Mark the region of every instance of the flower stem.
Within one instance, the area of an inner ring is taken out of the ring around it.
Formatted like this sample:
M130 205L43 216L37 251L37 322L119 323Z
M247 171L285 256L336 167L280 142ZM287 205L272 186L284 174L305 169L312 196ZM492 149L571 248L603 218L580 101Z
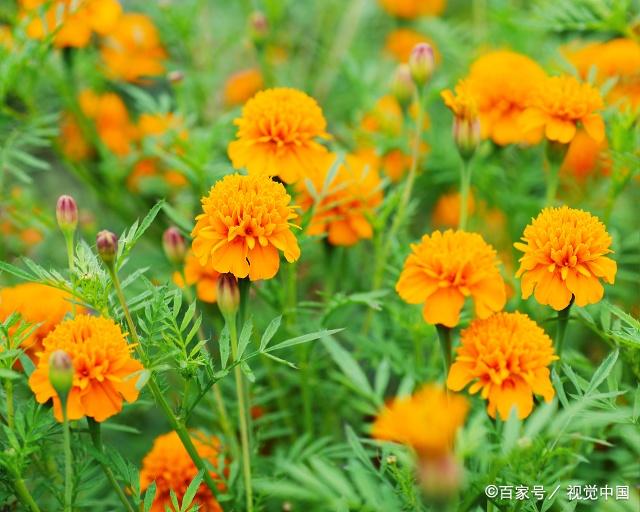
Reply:
M9 429L13 429L14 425L14 418L15 414L14 410L13 389L13 385L10 379L6 379L4 383L6 398L6 402L7 424Z
M459 230L466 230L468 219L468 202L470 187L472 170L471 168L469 159L463 158L460 170L460 207Z
M556 353L559 357L562 352L565 337L568 324L569 318L570 309L573 303L573 296L571 300L567 307L559 311L558 312L558 317L556 335Z
M70 278L73 295L75 295L75 263L73 241L74 243L74 236L73 231L69 232L69 230L64 230L63 232L65 240L66 249L68 261L68 266L70 274ZM74 301L72 301L72 314L75 318L76 310L76 306Z
M41 512L38 506L31 495L22 478L17 477L14 482L14 487L19 498L21 503L27 506L31 512Z
M445 381L446 381L452 361L452 350L451 333L451 329L441 324L436 324L436 329L437 331L443 357Z
M73 478L71 442L69 422L67 412L67 402L65 397L64 401L61 397L61 403L63 418L63 443L64 447L65 469L64 507L64 512L71 512L72 508L73 486Z
M102 461L98 461L117 496L127 512L135 512L135 509L131 505L126 495L117 481L110 467ZM101 436L101 425L93 419L88 417L87 419L90 435L94 446L97 451L102 454L104 453L104 448Z

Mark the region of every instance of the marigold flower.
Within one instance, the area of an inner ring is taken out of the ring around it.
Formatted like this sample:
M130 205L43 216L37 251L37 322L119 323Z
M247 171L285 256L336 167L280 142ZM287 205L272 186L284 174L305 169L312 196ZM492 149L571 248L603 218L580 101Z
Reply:
M282 251L287 261L292 262L299 258L300 250L296 239L291 230L291 221L298 217L290 203L291 199L282 184L275 182L265 175L242 176L235 174L223 178L212 187L208 196L202 199L203 213L196 217L196 224L192 233L193 240L192 249L202 266L212 266L218 273L232 273L238 278L248 277L252 280L270 279L277 273L280 263L278 251Z
M92 154L93 149L89 143L85 138L75 118L69 113L64 113L61 118L60 131L60 135L58 139L58 143L61 151L68 159L75 162L84 160Z
M432 39L412 29L403 27L394 30L389 33L386 38L384 47L385 51L399 62L404 63L408 62L409 58L414 47L421 43L428 43L433 49L436 63L440 62L440 55Z
M54 351L62 350L70 356L74 367L73 386L69 393L67 401L67 415L71 421L87 416L101 422L121 411L123 399L130 403L137 399L139 392L136 386L135 373L143 369L141 363L131 357L132 346L128 345L118 325L110 319L85 315L79 315L56 326L43 341L43 351L36 354L39 358L36 368L29 378L29 385L39 403L44 403L53 397L54 415L58 421L62 421L61 405L57 395L49 380L49 358Z
M297 199L304 212L314 208L314 214L309 225L308 234L316 236L327 232L329 244L347 247L356 244L359 240L372 238L373 230L369 220L375 209L382 201L383 197L376 159L367 158L364 153L357 155L347 155L345 160L338 168L331 182L327 184L328 176L338 157L333 154L327 155L323 172L310 177L314 192L318 197L314 196L305 183L299 183L297 189L299 194Z
M377 439L393 441L410 446L416 451L419 457L428 459L439 458L451 452L457 431L464 423L469 407L468 401L464 397L452 393L448 394L439 386L435 384L427 384L411 396L396 398L384 407L375 420L372 427L372 436Z
M389 14L396 17L406 19L412 19L423 16L433 16L441 14L444 10L446 6L446 0L379 0L380 6Z
M151 450L144 457L140 474L140 488L144 492L153 481L156 485L156 493L150 512L163 512L168 509L172 508L171 491L175 493L180 504L188 487L198 473L198 469L193 462L175 431L156 437ZM221 448L219 439L199 432L192 432L191 437L197 451L200 456L214 467L217 467ZM209 512L222 512L222 508L207 485L203 481L197 490L192 505L197 505L201 510ZM222 492L226 486L214 471L210 471L211 478L220 482L218 487Z
M609 172L610 165L611 163L606 153L608 146L606 137L602 142L597 142L588 135L583 129L579 129L569 145L568 149L562 164L561 171L570 173L576 178L581 180L599 170L605 174Z
M230 107L244 104L248 100L264 87L264 82L262 74L258 68L251 68L239 71L230 76L225 82L223 94L225 105Z
M506 301L506 291L504 282L499 272L496 252L478 233L448 230L443 233L435 230L431 235L424 235L420 243L411 245L412 252L406 260L395 289L405 301L411 304L424 303L423 316L426 322L451 327L458 325L460 312L467 296L474 300L476 316L485 318L502 309Z
M126 13L119 18L118 22L103 42L101 48L101 56L108 76L115 79L119 79L130 82L139 82L145 77L157 76L163 74L164 70L163 62L166 58L166 53L161 43L158 32L152 21L147 16L137 13Z
M454 228L458 226L460 221L460 206L461 198L459 192L451 192L440 196L437 201L432 214L432 224L439 227L445 227ZM467 199L468 211L469 215L473 214L475 207L475 201L472 193L470 192Z
M555 393L550 381L549 365L558 358L554 353L552 341L544 331L525 314L502 312L485 319L477 319L461 332L461 344L456 350L457 356L450 369L446 386L454 391L459 391L472 381L473 383L469 390L473 395L482 389L481 397L488 400L487 412L495 419L497 412L503 420L508 419L512 409L515 405L519 419L524 419L531 413L533 406L533 394L540 395L548 402L552 400Z
M195 285L198 299L204 302L211 303L216 302L217 296L217 281L220 273L216 271L209 265L203 266L191 250L186 255L183 273L177 272L173 273L173 280L175 284L181 288Z
M539 82L532 92L528 107L523 113L521 119L521 125L525 133L531 133L540 135L544 132L547 139L565 144L570 142L574 138L579 122L588 135L597 142L601 142L605 136L604 122L598 111L602 109L604 105L598 90L588 83L582 83L573 77L566 75L558 77L547 77Z
M525 229L522 239L524 243L515 243L514 246L525 254L520 259L520 267L515 277L522 277L522 297L526 299L533 293L537 301L560 311L568 306L573 295L578 306L596 303L601 300L604 290L600 282L601 277L610 284L614 283L617 266L615 261L606 256L613 251L609 248L612 241L603 223L589 212L563 206L559 208L545 208Z
M52 330L63 320L66 315L72 312L71 295L61 290L38 283L26 283L0 289L0 322L4 321L14 312L19 313L24 321L36 327L26 339L22 342L21 346L31 359L35 359L35 354L43 349L43 341Z
M273 88L259 92L244 105L241 117L233 121L238 127L237 139L229 144L228 153L233 165L236 170L245 166L250 175L258 174L270 176L278 176L287 183L294 183L303 176L311 173L320 168L328 151L315 140L331 138L326 131L326 122L322 112L315 100L301 91L289 88Z
M469 120L478 118L478 108L472 82L468 80L459 80L455 87L454 92L448 89L441 92L441 96L446 106L451 110L455 117Z

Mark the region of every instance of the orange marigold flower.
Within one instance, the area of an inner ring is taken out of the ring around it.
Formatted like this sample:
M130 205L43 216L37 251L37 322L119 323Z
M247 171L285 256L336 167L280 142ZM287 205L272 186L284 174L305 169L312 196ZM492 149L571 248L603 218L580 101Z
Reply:
M440 196L437 201L432 214L432 224L439 227L447 227L454 228L458 226L460 221L460 209L461 197L459 192L451 192ZM472 193L470 192L467 199L468 211L469 215L473 214L475 207L475 201Z
M461 119L472 120L478 117L478 108L472 82L468 79L466 80L459 80L455 87L454 93L449 89L441 91L441 96L445 104L453 113L456 117Z
M605 106L598 90L588 83L582 83L573 77L566 75L558 77L547 77L539 82L532 92L528 107L523 113L521 119L521 126L525 132L540 135L544 132L547 139L565 144L570 142L574 138L579 122L588 135L597 142L601 142L605 137L604 121L598 112Z
M4 321L14 312L19 313L24 321L37 326L23 342L21 346L31 359L35 359L35 354L43 349L43 341L50 332L63 320L65 316L72 311L71 295L63 291L39 283L25 283L0 290L0 322Z
M510 51L492 51L477 59L471 67L468 79L476 101L483 138L491 138L496 144L503 145L524 142L534 143L539 141L538 134L526 134L522 129L520 118L528 104L533 86L545 78L546 74L540 66L526 56Z
M192 233L193 241L192 248L201 265L206 267L210 266L220 273L232 273L238 278L248 277L252 280L270 279L277 273L280 262L278 251L282 251L287 261L292 262L299 258L300 250L296 239L291 230L291 221L298 217L290 203L291 199L282 184L275 182L265 175L243 176L236 174L224 177L211 188L209 195L202 199L203 213L196 217L196 224Z
M36 368L29 380L29 385L39 403L44 403L53 397L54 415L58 421L62 421L62 411L60 401L49 380L49 360L51 353L57 350L63 350L71 357L74 369L73 386L68 396L67 409L68 419L75 420L87 416L101 422L121 411L123 398L128 402L134 402L138 397L135 373L143 369L141 363L131 357L132 346L128 345L118 325L110 319L85 315L81 315L61 323L43 340L43 351L37 354L39 358Z
M380 6L389 14L396 17L406 19L413 19L422 16L433 16L441 14L444 10L446 6L446 0L379 0Z
M461 344L456 350L457 354L447 379L447 387L457 392L473 381L469 391L473 394L481 390L481 397L488 400L488 414L495 419L497 412L504 421L508 418L515 405L519 419L525 418L531 413L533 406L533 394L540 395L548 402L554 397L554 391L550 379L549 364L558 358L554 353L552 341L544 331L525 314L502 312L485 319L477 319L461 332Z
M583 130L579 129L570 143L562 164L561 171L573 174L577 179L581 180L599 170L606 174L609 172L610 162L606 154L608 146L606 138L602 142L597 142L593 139Z
M373 230L369 220L375 209L382 201L383 197L376 159L363 153L357 155L347 155L345 161L339 165L332 179L328 183L328 177L336 162L337 156L333 154L327 155L323 172L319 172L309 178L313 187L313 192L309 190L306 183L299 183L297 188L299 194L297 198L301 208L305 211L315 208L308 230L309 235L319 235L327 232L329 244L349 247L362 239L370 239L373 235Z
M120 17L116 25L103 42L101 48L101 56L108 76L112 78L132 82L139 82L145 77L157 76L164 72L164 66L163 62L166 58L166 53L162 46L158 32L152 21L145 15L137 13L126 13Z
M79 125L73 115L69 113L64 113L61 120L60 133L58 140L59 147L63 154L72 161L81 161L89 157L92 153L93 149L89 143L84 137Z
M258 68L250 68L239 71L230 76L225 82L223 95L225 105L230 106L242 105L264 87L264 82L262 74Z
M183 273L177 271L173 275L173 280L175 284L181 288L196 285L197 298L204 302L211 303L215 303L217 296L217 281L220 274L209 266L202 266L196 256L190 250L185 259L185 261Z
M463 397L452 393L448 394L437 384L426 384L418 391L410 396L396 398L381 410L372 426L372 436L377 439L393 441L407 445L413 448L421 458L437 458L451 453L458 428L463 426L469 407L468 401Z
M568 306L573 295L578 306L596 303L601 300L604 290L599 280L603 279L609 283L614 283L617 266L615 261L606 256L613 251L609 248L612 241L603 223L589 212L563 206L559 208L545 208L525 229L522 239L524 243L515 243L514 246L525 254L520 259L520 267L515 277L522 277L522 297L526 299L533 293L537 301L560 311Z
M229 144L228 153L233 165L237 169L244 167L252 174L278 176L287 183L294 183L304 175L311 174L322 166L327 150L315 140L330 137L326 130L326 121L320 108L314 99L299 90L288 88L273 88L259 92L244 105L242 112L242 116L234 121L238 128L237 139Z
M156 493L150 512L162 512L172 508L171 491L175 493L179 503L181 503L188 486L197 475L198 471L176 432L172 431L155 438L152 448L144 457L140 474L140 487L143 492L155 481L156 487ZM197 451L201 458L217 468L221 447L219 439L199 432L192 432L191 437ZM203 482L198 488L193 501L193 505L197 505L201 510L209 512L222 512L222 508L207 485ZM210 471L211 478L220 482L218 486L219 490L224 491L225 485L217 473Z
M423 315L426 322L451 327L458 325L460 312L467 296L474 300L476 316L485 318L502 309L506 301L506 291L504 282L498 268L499 261L496 256L496 252L478 233L448 230L443 233L435 230L431 235L424 235L420 243L411 245L412 252L406 260L395 289L405 301L411 304L424 303Z
M410 54L415 46L421 43L428 43L433 49L436 63L440 62L440 56L432 39L410 28L399 28L392 31L387 35L385 43L385 51L399 62L404 63L408 62Z

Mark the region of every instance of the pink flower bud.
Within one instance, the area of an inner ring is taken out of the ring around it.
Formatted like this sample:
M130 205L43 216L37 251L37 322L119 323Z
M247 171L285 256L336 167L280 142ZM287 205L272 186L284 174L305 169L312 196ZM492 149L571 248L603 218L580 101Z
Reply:
M392 91L397 101L403 108L407 108L412 101L414 96L415 87L408 64L400 64L396 70L392 82Z
M62 350L56 350L51 355L49 359L49 381L63 403L64 403L68 394L72 387L73 383L74 372L73 363L68 353Z
M465 159L471 158L481 141L481 135L480 122L477 117L468 118L455 116L453 123L453 135L454 141L461 155Z
M187 250L185 239L176 227L170 227L164 231L162 242L165 254L170 262L175 265L181 264L184 260Z
M63 195L58 198L56 206L56 216L58 225L63 232L74 232L78 223L78 210L76 202L70 195Z
M249 22L249 30L252 41L257 45L264 43L267 38L269 31L269 25L265 14L259 11L255 11L250 15Z
M112 267L117 253L118 245L118 239L115 234L107 230L103 230L97 234L96 241L97 250L102 260L107 266Z
M429 80L433 73L435 66L435 60L433 48L428 43L418 43L413 49L409 58L409 66L412 78L416 85L419 87L423 86Z
M463 470L453 454L448 454L443 456L432 458L424 458L418 461L418 466L419 480L425 496L432 501L445 501L455 495L462 485L463 479Z
M167 75L167 79L170 83L175 84L179 83L183 81L185 75L183 71L179 70L173 70L175 71L170 71Z
M231 273L220 274L217 280L217 304L223 316L235 315L239 308L240 300L240 293L237 278Z

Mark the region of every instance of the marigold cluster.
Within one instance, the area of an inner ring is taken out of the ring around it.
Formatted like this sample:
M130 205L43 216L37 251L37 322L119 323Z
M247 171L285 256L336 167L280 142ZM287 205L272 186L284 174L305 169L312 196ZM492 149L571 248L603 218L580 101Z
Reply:
M526 299L533 293L536 300L541 304L549 305L556 310L562 310L569 305L573 297L578 306L583 306L601 301L604 291L600 278L613 285L617 268L616 262L606 255L612 253L610 247L612 241L603 223L589 212L563 206L559 208L546 208L525 228L522 241L514 244L516 248L524 253L520 260L520 267L515 276L521 278L522 297Z
M291 221L298 217L290 203L291 199L283 185L264 175L242 176L238 174L226 176L215 184L208 195L202 199L202 213L196 217L196 224L192 233L193 241L192 248L201 265L206 267L210 266L220 273L232 273L238 278L248 277L252 280L269 279L277 273L280 262L278 251L282 251L287 261L292 262L299 258L300 250L296 239L291 230Z
M243 108L241 117L233 122L239 127L236 136L237 140L231 142L228 147L228 153L233 165L237 169L245 167L251 175L277 176L287 183L295 183L304 176L313 173L322 167L327 151L317 140L330 138L326 130L326 121L319 106L315 100L299 90L288 88L275 88L258 92Z
M49 380L49 360L52 353L57 350L62 350L70 356L74 370L73 384L67 399L67 415L71 421L87 416L101 422L118 413L122 410L123 399L131 403L138 398L139 391L136 385L137 378L135 374L143 369L141 363L131 357L132 346L128 345L118 325L110 319L85 315L80 315L72 319L66 320L55 327L43 341L43 350L36 354L38 358L36 368L29 378L29 385L39 403L44 403L53 399L55 417L58 421L62 421L61 403Z
M495 418L497 412L503 420L508 419L512 409L515 405L519 419L525 418L531 413L533 406L533 394L540 395L548 402L554 397L554 391L550 379L549 365L558 358L554 353L552 341L546 333L532 320L526 314L502 312L485 319L477 319L461 332L461 344L456 350L456 358L450 369L447 380L447 387L458 392L471 382L470 393L474 394L481 390L481 397L488 400L487 410L490 416Z
M175 272L173 275L173 280L176 285L182 288L185 286L196 286L196 293L199 300L209 303L215 303L217 298L217 281L220 274L209 266L205 266L201 265L197 257L191 251L186 255L183 272Z
M423 314L425 321L431 324L441 324L448 327L457 326L466 297L472 298L475 305L475 314L482 319L502 309L506 301L506 289L498 268L499 263L495 251L478 233L448 230L443 233L439 231L424 235L420 243L411 245L412 252L406 260L399 279L396 285L396 290L403 300L411 304L424 303Z
M441 14L444 10L446 6L446 0L379 0L381 7L389 14L396 17L406 19L414 19L423 16L433 16Z
M224 85L223 96L225 105L230 107L244 104L248 100L264 87L264 80L261 71L256 68L249 68L237 72L230 76L226 81Z
M156 485L156 493L150 512L162 512L172 508L171 491L175 493L180 504L190 484L198 474L198 470L175 431L156 437L151 450L144 457L140 474L140 488L144 493L153 481ZM219 439L198 432L191 432L191 437L196 450L202 459L214 467L218 467L221 448ZM192 504L201 510L209 512L222 512L222 508L209 488L203 481L196 491ZM224 492L225 486L218 474L210 470L210 475L214 480L219 482L218 489Z
M411 396L395 398L380 411L372 426L372 436L377 439L397 442L412 447L420 458L433 459L441 457L452 451L457 431L463 426L469 407L468 401L464 397L452 393L448 393L439 386L434 384L427 384Z

